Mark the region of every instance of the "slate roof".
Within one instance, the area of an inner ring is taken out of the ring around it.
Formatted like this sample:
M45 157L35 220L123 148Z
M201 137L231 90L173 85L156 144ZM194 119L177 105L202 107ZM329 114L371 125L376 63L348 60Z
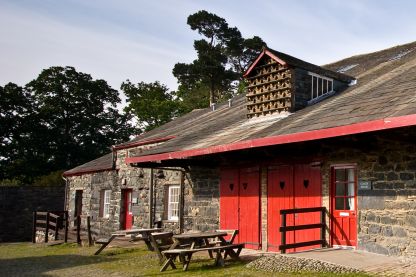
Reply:
M416 42L399 46L368 54L354 56L322 67L334 71L340 71L356 78L358 83L344 91L283 118L275 115L250 119L246 118L246 99L244 94L235 97L231 108L226 104L219 105L216 111L212 111L208 108L193 111L162 126L136 137L133 141L138 141L171 136L175 137L154 148L138 153L131 152L130 156L142 156L204 148L274 136L291 134L342 126L374 120L413 114L416 114ZM295 62L310 64L300 60ZM283 54L275 51L276 56Z
M112 160L112 154L110 153L91 161L64 172L64 176L77 175L85 173L97 172L102 171L111 170L113 165Z
M288 64L294 67L301 68L318 74L332 78L337 79L344 82L349 82L355 78L346 74L335 71L331 69L319 66L302 60L287 54L269 48L265 48L266 51L268 51L282 60ZM249 75L247 71L243 76ZM249 68L251 68L252 64Z

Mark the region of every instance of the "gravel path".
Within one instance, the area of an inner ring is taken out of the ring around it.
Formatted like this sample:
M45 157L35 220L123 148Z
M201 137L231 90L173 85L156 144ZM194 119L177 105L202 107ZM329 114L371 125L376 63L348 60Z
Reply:
M294 273L303 272L312 272L323 273L327 272L336 273L357 273L362 272L357 269L351 268L344 266L322 261L317 260L309 258L305 258L292 256L282 255L275 255L271 256L265 256L251 262L247 266L248 268L262 270L270 272Z

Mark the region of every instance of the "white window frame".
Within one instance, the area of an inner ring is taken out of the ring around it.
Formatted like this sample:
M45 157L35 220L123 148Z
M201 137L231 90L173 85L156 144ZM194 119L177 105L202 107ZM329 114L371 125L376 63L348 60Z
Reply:
M103 217L105 218L109 218L110 214L110 208L111 194L111 190L104 190L103 208Z
M333 84L334 80L331 78L326 77L312 72L308 72L309 75L311 75L311 97L310 101L323 97L329 93L333 92L334 91ZM314 78L316 78L316 91L314 91L315 89L314 82ZM326 80L326 88L324 88L323 83L324 85L324 80Z
M169 185L168 196L168 220L174 221L178 221L179 219L179 211L180 191L180 186L178 185Z

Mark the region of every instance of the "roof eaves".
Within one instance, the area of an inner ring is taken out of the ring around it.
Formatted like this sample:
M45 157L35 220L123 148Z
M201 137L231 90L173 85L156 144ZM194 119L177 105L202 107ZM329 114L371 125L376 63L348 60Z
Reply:
M80 170L72 172L71 171L71 170L64 172L63 175L65 177L80 176L80 175L96 173L107 171L111 171L116 170L116 171L119 169L114 169L112 167L108 168L94 169Z
M243 141L222 145L218 145L205 148L194 149L165 153L143 156L130 157L126 158L126 164L159 161L173 159L178 159L190 157L207 155L219 153L268 146L293 143L307 141L357 134L403 127L412 126L416 125L416 114L412 114L410 115L379 119L323 129L316 130L261 138Z

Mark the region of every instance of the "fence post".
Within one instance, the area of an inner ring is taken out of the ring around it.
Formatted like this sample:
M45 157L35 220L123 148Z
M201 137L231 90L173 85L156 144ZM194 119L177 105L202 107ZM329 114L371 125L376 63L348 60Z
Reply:
M65 230L64 233L65 231L64 236L64 242L67 243L68 237L68 211L65 211L64 214L64 221L65 227L64 225Z
M326 209L324 206L321 211L321 225L322 223L320 238L321 236L322 243L322 247L326 247Z
M36 234L37 218L37 213L35 210L33 213L33 230L32 239L32 243L36 243Z
M45 234L45 238L44 242L46 243L48 242L49 226L49 220L50 220L49 216L49 212L47 212L46 215L46 223Z
M91 229L90 220L90 216L87 216L87 226L88 240L89 246L92 246L92 242Z
M58 225L60 217L56 217L58 218L55 218L55 225L56 223L55 228L55 232L54 237L55 241L58 240L58 231L59 227Z
M285 247L284 246L286 245L286 215L287 214L283 213L281 215L281 246ZM282 255L283 254L286 252L285 248L283 248L281 250Z

